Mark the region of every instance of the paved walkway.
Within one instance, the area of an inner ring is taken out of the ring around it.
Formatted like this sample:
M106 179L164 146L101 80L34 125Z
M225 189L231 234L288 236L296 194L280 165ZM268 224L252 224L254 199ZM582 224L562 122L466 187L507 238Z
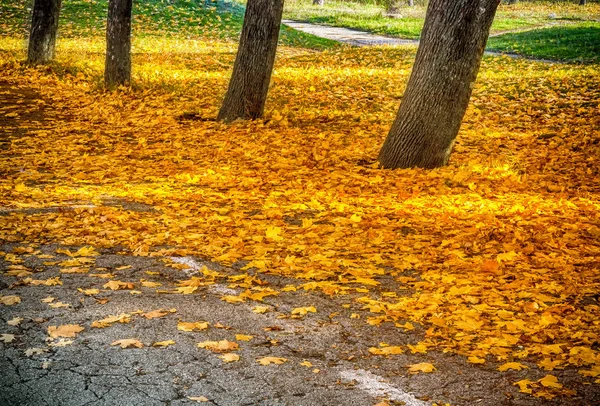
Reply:
M289 20L283 20L282 23L294 29L320 37L355 46L399 45L419 45L419 40L404 39L382 36L363 31L339 27L327 26Z

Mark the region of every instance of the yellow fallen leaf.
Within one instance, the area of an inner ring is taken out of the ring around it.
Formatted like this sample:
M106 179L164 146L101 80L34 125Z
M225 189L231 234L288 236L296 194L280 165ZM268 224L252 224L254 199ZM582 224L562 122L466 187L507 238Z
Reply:
M219 358L220 358L225 362L229 363L230 362L234 362L239 361L240 358L239 355L231 353L225 353L227 354L220 355Z
M9 306L21 303L21 298L17 296L13 295L8 295L10 296L0 296L0 304L4 305Z
M131 319L131 315L126 313L122 313L122 314L114 316L109 316L101 320L95 321L91 324L91 328L104 328L109 326L116 322L125 323L129 323Z
M95 295L100 293L100 290L98 289L93 288L91 289L84 289L78 288L78 291L84 294L85 295L90 296Z
M156 342L151 345L154 347L165 347L176 344L175 343L175 341L171 340L165 340L167 341L162 341Z
M564 386L563 385L559 383L557 377L556 377L552 375L547 375L544 377L537 381L545 387L556 388L561 388Z
M374 355L389 355L402 354L404 351L401 347L397 346L384 346L386 347L379 348L373 347L369 348L369 353L373 354Z
M523 393L531 394L533 390L531 386L535 383L527 379L525 379L514 383L514 385L516 385L520 387L519 391Z
M187 398L193 401L200 402L208 402L209 400L209 399L203 396L193 397L188 396Z
M257 360L257 362L264 366L269 365L273 363L279 365L284 363L287 362L287 358L273 357L267 356L269 357L264 357Z
M236 334L235 336L236 340L241 341L250 341L253 337L254 336L241 334Z
M103 285L103 288L107 289L116 290L129 289L133 289L134 287L133 283L112 280Z
M225 301L229 303L235 304L236 303L241 303L245 302L245 298L237 296L231 295L225 295L221 297L221 300Z
M47 331L51 338L64 337L74 337L80 332L84 330L83 326L72 324L66 324L68 325L53 326L49 326Z
M486 362L485 358L475 357L477 356L471 356L466 360L470 363L477 364L482 364Z
M50 303L55 302L53 301L57 299L55 298L50 296L42 299L41 298L41 302L46 303Z
M0 334L0 341L4 342L5 343L9 343L15 340L15 335L11 334Z
M114 269L118 271L122 270L125 270L133 268L131 265L123 265L125 266L121 266Z
M266 237L274 241L282 241L284 238L279 235L281 232L281 227L270 226L266 229L265 233Z
M64 347L72 344L73 342L73 340L69 340L62 338L61 338L56 342L50 342L48 345L52 347Z
M308 312L315 313L317 312L316 308L314 306L310 306L308 307L304 307L294 308L290 314L303 316L307 314Z
M124 349L129 348L142 348L143 346L143 342L142 344L139 340L133 339L122 339L120 340L112 341L111 346L119 346Z
M267 306L255 306L252 311L255 313L259 314L263 314L267 312L269 309L269 307Z
M427 363L420 363L416 364L412 364L405 366L409 369L409 373L413 374L421 372L425 373L429 373L435 371L436 369L433 364Z
M169 312L169 311L161 309L156 309L158 310L151 311L143 314L143 317L147 318L145 319L150 319L163 317L170 313Z
M50 303L49 306L49 307L53 308L57 308L68 307L70 306L70 304L64 303L59 301L59 302L54 303Z
M14 326L18 326L24 319L20 317L14 317L14 318L8 321L7 320L7 325Z
M219 341L207 341L196 344L200 348L207 349L214 352L226 352L239 349L239 345L237 343L226 340Z
M159 287L163 284L157 282L153 282L149 281L141 280L141 286L143 287L154 288Z
M528 368L527 366L517 362L509 362L502 365L497 368L500 372L504 372L508 370L513 370L520 371L520 370Z
M197 322L185 322L179 321L177 325L177 329L181 331L191 332L192 331L201 331L206 329L210 326L208 322L201 321Z
M300 365L307 367L311 367L314 365L310 362L305 360L306 361L301 362Z

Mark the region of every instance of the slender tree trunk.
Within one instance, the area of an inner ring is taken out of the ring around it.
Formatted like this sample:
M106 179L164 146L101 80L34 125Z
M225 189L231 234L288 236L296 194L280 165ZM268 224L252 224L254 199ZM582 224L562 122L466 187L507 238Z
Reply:
M35 0L33 5L32 20L28 49L28 62L36 64L42 64L51 61L54 57L59 17L61 6L61 0Z
M229 86L217 119L228 122L237 119L254 119L262 117L270 80L273 68L283 8L283 0L248 0L239 46Z
M380 151L378 159L383 168L402 168L415 167L432 168L442 166L446 164L466 110L499 0L430 0L418 50L412 72L395 121Z
M109 0L106 38L107 40L107 47L105 63L105 87L112 88L119 85L129 85L131 78L131 28L132 0Z
M579 5L586 5L586 0L579 0Z
M409 7L413 7L414 5L414 0L408 0L408 5Z
M313 0L312 4L314 5L323 6L324 4L324 0Z

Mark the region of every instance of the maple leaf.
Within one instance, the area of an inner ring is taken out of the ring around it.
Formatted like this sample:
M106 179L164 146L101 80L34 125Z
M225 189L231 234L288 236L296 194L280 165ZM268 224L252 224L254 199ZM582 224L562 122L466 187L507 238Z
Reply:
M54 303L49 303L49 307L54 308L58 308L69 307L70 305L66 303L60 302L56 302Z
M271 240L276 241L282 241L284 238L279 235L281 232L281 227L270 226L266 229L265 233L266 237Z
M204 348L214 352L226 352L239 349L239 345L237 343L226 340L219 341L207 341L196 344L200 348Z
M221 300L234 304L241 303L245 302L245 298L237 296L229 295L225 295L221 297Z
M526 365L521 364L517 362L509 362L502 365L497 368L500 372L504 372L508 370L513 370L520 371L520 370L528 368Z
M120 340L116 340L111 343L111 346L119 346L123 349L130 348L142 348L143 346L143 342L142 344L139 340L133 339L122 339Z
M21 298L17 296L11 295L7 296L0 296L0 304L8 306L10 306L21 303Z
M563 385L559 383L557 378L555 376L551 375L547 375L544 377L537 381L545 387L552 388L557 388L559 389L563 387Z
M84 330L83 326L71 324L66 325L54 326L48 326L48 333L51 338L65 337L69 338L74 337L79 333Z
M25 318L18 317L14 317L14 318L8 321L7 320L7 325L14 326L18 326L24 319Z
M0 334L0 341L4 342L5 343L10 343L15 340L15 335L11 334Z
M236 340L241 341L250 341L253 337L254 336L241 334L236 334L235 336Z
M103 285L103 288L107 289L116 290L129 289L133 289L134 287L133 283L112 280Z
M274 357L269 356L258 359L257 358L257 362L264 366L270 365L271 364L275 364L279 365L284 363L287 362L287 358Z
M405 366L409 369L409 373L414 374L421 372L425 373L429 373L435 371L436 369L432 364L428 363L420 363L416 364L412 364Z
M104 328L109 326L116 322L125 323L129 323L131 319L131 315L126 313L122 313L122 314L114 316L109 316L101 320L95 321L91 324L91 328Z
M93 289L86 289L78 288L78 291L88 296L92 296L100 293L100 290L92 288Z
M179 321L177 325L177 329L181 331L191 332L192 331L201 331L206 329L209 327L209 323L201 321L197 322L185 322Z
M141 282L141 286L152 288L159 287L163 284L156 282L146 281L142 279L140 282Z
M224 354L219 356L225 363L226 361L226 363L239 361L240 358L239 355L231 353L226 353Z
M146 319L150 319L163 317L173 312L169 310L157 309L158 310L151 311L143 314L143 315Z
M29 348L24 351L24 354L28 357L32 357L30 356L42 354L48 351L47 349L41 348Z
M255 306L252 311L255 313L259 314L263 314L267 312L270 308L267 306Z
M168 340L164 341L155 342L151 345L154 347L165 347L176 344L175 343L175 341L171 340Z
M302 362L299 364L306 367L312 367L313 365L312 363L306 360Z
M317 311L315 307L313 306L307 306L309 307L304 307L294 308L291 313L291 314L296 315L303 316L310 312L312 313L316 313Z

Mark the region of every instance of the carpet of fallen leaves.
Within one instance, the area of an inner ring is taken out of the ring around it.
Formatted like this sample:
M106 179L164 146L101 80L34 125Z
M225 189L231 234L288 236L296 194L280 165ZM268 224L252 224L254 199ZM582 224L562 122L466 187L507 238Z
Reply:
M284 290L316 290L328 295L361 294L357 300L373 313L367 322L373 325L392 322L402 331L422 324L425 337L417 346L395 343L370 350L374 355L439 350L463 354L471 362L502 361L502 370L523 368L519 361L534 361L541 370L577 368L585 381L600 383L600 161L600 68L596 65L576 66L486 56L449 166L435 170L377 170L375 158L397 109L415 52L409 48L340 49L321 53L288 48L280 49L265 120L226 125L213 121L226 87L235 44L195 40L144 38L134 43L134 88L110 93L100 90L103 60L101 39L64 39L56 66L34 70L18 63L24 57L20 41L3 38L0 62L2 152L0 156L0 240L30 244L57 243L68 246L115 247L141 255L196 255L228 265L246 260L246 268L294 278L298 281ZM227 302L258 300L278 292L253 277L239 277L247 290ZM544 382L519 381L520 390L546 397L568 392L550 374ZM190 293L216 277L210 273L181 283L180 293ZM4 253L4 258L18 265L20 252ZM91 266L75 254L72 266ZM138 204L150 210L128 210L122 207Z

